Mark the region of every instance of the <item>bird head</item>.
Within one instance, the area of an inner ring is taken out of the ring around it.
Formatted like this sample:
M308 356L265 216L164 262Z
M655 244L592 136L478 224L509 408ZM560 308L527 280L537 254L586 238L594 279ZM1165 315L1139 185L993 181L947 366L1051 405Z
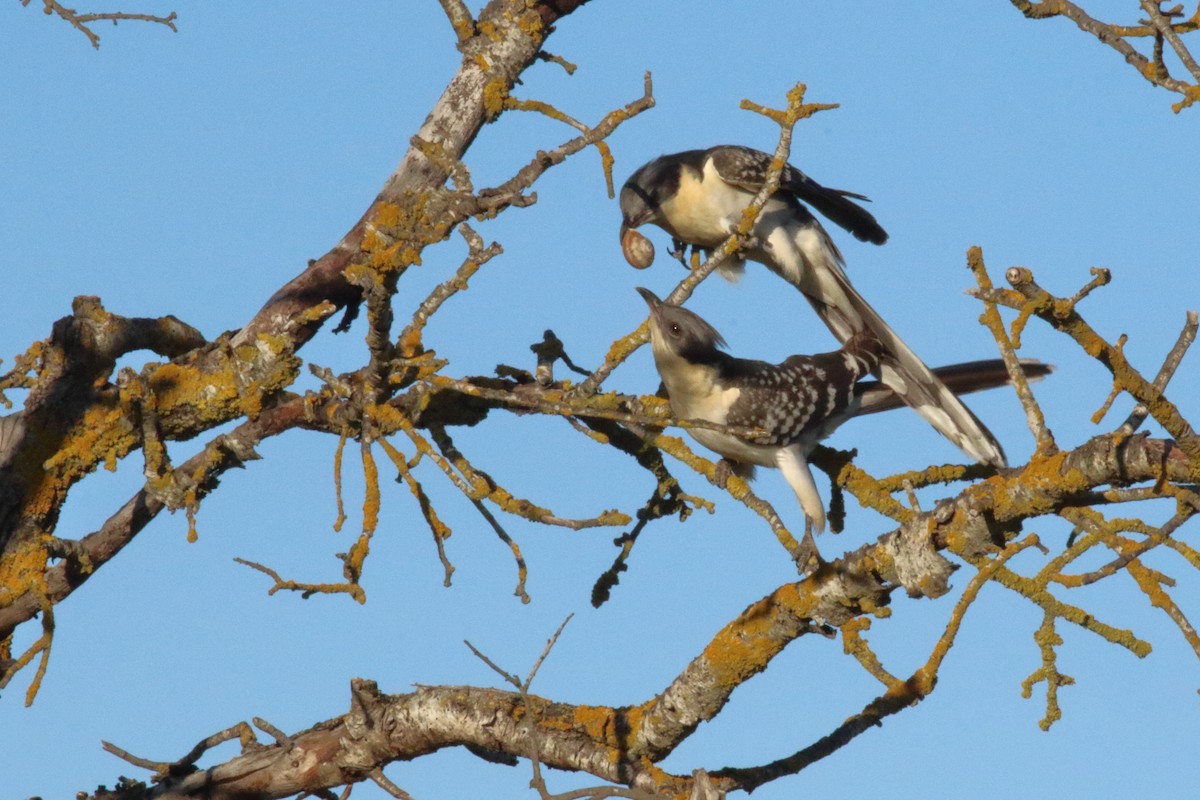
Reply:
M661 371L664 359L675 360L680 359L691 364L712 365L726 356L719 349L726 346L725 340L712 326L692 311L660 300L655 294L647 289L639 287L638 291L649 306L651 314L650 323L652 348Z
M642 166L630 176L621 189L619 203L622 215L621 235L622 239L627 231L653 221L657 215L662 202L667 196L667 192L671 190L668 178L664 171L671 168L660 159L656 159Z

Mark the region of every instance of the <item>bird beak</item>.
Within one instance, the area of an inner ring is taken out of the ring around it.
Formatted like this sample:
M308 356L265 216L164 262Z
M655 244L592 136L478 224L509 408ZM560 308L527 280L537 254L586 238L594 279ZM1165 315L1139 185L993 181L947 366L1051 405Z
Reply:
M642 287L637 287L638 292L649 306L652 315L657 316L662 302L654 293L647 289Z
M627 232L632 228L623 220L620 227L619 233L620 237L619 240L623 245Z

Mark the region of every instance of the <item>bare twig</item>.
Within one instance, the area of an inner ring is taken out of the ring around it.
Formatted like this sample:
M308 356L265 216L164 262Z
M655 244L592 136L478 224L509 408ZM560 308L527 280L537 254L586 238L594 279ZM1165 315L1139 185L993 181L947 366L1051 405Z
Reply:
M300 592L303 599L308 599L315 594L348 594L359 603L365 602L365 593L361 587L352 583L306 583L283 578L274 570L259 563L247 560L236 556L234 561L266 574L276 582L268 591L268 596L280 591L295 591Z
M398 798L398 800L413 800L412 796L406 792L385 776L381 768L377 768L369 773L369 778L392 797Z
M257 727L272 737L278 745L285 746L291 744L292 740L278 728L262 718L256 716L251 718L251 722Z
M1200 322L1196 311L1187 311L1185 324L1153 383L1153 388L1160 393L1164 391L1196 336ZM1144 404L1138 403L1124 423L1115 431L1119 435L1132 435L1141 425L1149 414L1148 409Z
M513 594L518 597L522 603L529 603L531 599L526 590L526 581L528 573L527 566L519 546L505 530L496 518L481 501L472 499L472 504L490 525L500 540L508 546L517 565L518 581Z
M159 773L165 773L167 769L171 766L171 762L158 762L136 756L113 744L102 740L101 743L103 749L137 767Z
M164 17L154 15L120 12L79 14L76 10L69 8L54 0L43 0L45 14L56 15L70 24L85 35L94 48L99 49L101 37L89 28L90 23L101 21L110 21L115 25L122 21L141 21L159 24L169 28L172 32L178 32L175 23L177 15L174 11ZM30 0L24 0L23 4L27 5Z

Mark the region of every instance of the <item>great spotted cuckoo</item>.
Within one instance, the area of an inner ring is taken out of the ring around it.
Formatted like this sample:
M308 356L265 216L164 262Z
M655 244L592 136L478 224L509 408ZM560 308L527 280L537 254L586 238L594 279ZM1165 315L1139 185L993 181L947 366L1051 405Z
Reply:
M768 199L757 220L745 257L758 261L799 289L840 342L848 342L857 332L870 331L881 345L880 362L882 382L968 455L980 462L1002 467L1007 463L1001 446L982 423L909 348L847 280L842 254L805 203L861 240L882 245L889 236L872 215L853 200L868 200L862 195L824 187L788 164L781 174L779 189ZM620 193L622 247L632 265L645 268L653 259L653 246L632 229L651 222L669 233L677 245L709 250L721 244L741 221L743 211L764 183L772 157L750 148L728 145L661 156L640 167L625 183ZM745 265L739 260L722 270L726 277L737 277Z
M839 351L808 356L795 354L779 364L734 357L721 350L726 342L710 324L688 309L663 302L646 288L637 289L650 307L651 343L655 362L676 419L701 421L738 429L737 433L698 427L689 428L690 436L720 455L734 473L751 478L754 466L778 467L793 490L813 530L820 532L825 526L825 511L807 460L817 443L850 418L902 406L895 390L877 380L863 380L878 371L882 346L870 330L852 335ZM987 360L942 367L932 373L959 394L1003 386L1010 378L1002 360ZM1021 362L1028 377L1035 379L1050 373L1052 367L1033 360Z

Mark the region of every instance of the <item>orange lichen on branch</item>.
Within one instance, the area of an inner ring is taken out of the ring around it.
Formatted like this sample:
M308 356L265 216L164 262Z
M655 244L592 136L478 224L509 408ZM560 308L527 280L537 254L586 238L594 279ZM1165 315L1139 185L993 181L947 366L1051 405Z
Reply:
M344 431L340 434L338 443L334 454L333 471L337 516L333 524L333 531L339 533L347 517L345 513L342 492L342 471L344 450L348 434Z
M592 129L548 103L535 100L521 100L510 96L505 98L505 109L540 113L550 118L568 125L589 136L593 133ZM606 141L600 137L593 142L600 155L609 198L614 197L612 169L615 160ZM629 113L619 109L608 114L602 123L620 124ZM625 115L621 119L612 115Z
M1184 91L1184 95L1182 99L1171 106L1174 113L1178 113L1187 108L1200 101L1200 84L1196 84L1187 87Z
M879 659L862 636L862 632L870 629L871 621L870 617L853 617L840 627L843 640L843 652L854 657L866 671L878 680L890 690L897 688L902 682L884 668Z
M740 106L744 110L748 110L768 117L781 127L792 127L801 120L810 117L819 112L839 108L839 104L807 104L803 102L807 86L800 81L785 95L788 102L786 109L778 110L763 106L746 99L742 100Z
M16 473L22 477L24 485L30 488L23 505L23 513L34 518L45 518L60 506L71 486L102 463L120 460L136 448L140 442L140 433L119 403L107 398L87 407L80 419L60 439L50 430L32 431L33 440L28 452L13 466Z
M864 508L870 508L885 516L902 523L908 522L914 518L915 512L901 504L892 496L892 492L904 487L891 488L894 482L886 484L881 482L846 459L832 477L837 485L852 494Z
M455 567L451 563L446 555L444 543L452 534L452 529L441 520L422 486L412 473L412 465L397 448L384 438L380 438L378 441L398 471L398 478L404 481L417 501L422 514L433 536L436 548L444 569L444 586L449 587Z
M606 744L614 749L628 746L627 738L629 730L618 724L618 715L617 710L607 706L595 706L581 704L573 707L569 723L564 719L560 724L562 730L574 730L582 732L594 741Z
M365 560L369 553L371 539L377 529L381 498L377 465L371 450L371 443L364 439L361 448L365 487L362 530L356 541L342 557L344 576L351 585L359 586ZM365 594L360 590L354 597L360 603L365 602Z
M1139 657L1146 657L1152 649L1149 643L1137 638L1131 630L1117 628L1101 621L1087 611L1059 600L1044 588L1039 580L1022 576L1005 567L996 568L993 579L996 583L1019 594L1039 606L1046 613L1076 625L1128 650ZM986 565L986 559L968 554L959 554L966 560L981 569Z
M482 99L487 121L494 121L506 108L512 83L502 76L496 76L487 81L482 92Z
M1062 715L1058 700L1058 688L1076 683L1074 678L1059 672L1057 668L1057 653L1055 648L1064 642L1055 629L1055 615L1049 612L1044 615L1042 624L1035 633L1034 639L1041 653L1042 665L1023 681L1021 695L1026 699L1031 698L1034 685L1040 682L1046 682L1046 714L1039 722L1039 727L1046 732Z
M921 488L938 484L944 484L980 478L991 472L991 468L981 465L947 464L894 474L886 477L875 479L876 484L881 490L891 493L904 489L906 483L914 488Z
M247 344L229 351L219 350L216 360L192 360L167 362L144 373L150 400L166 435L181 424L212 426L240 416L254 418L261 412L265 399L293 383L303 363L291 353L291 343L284 337L259 335L254 345ZM172 423L172 418L181 418L179 423Z
M48 536L44 535L23 540L10 548L0 560L0 607L6 606L29 591L42 595L46 595L45 573L47 562L50 557L48 546Z
M29 707L35 698L47 668L54 635L53 605L49 598L45 574L50 553L48 548L49 536L44 535L24 540L10 548L0 562L0 608L31 592L38 599L42 618L42 634L22 655L7 663L7 668L0 676L0 689L5 688L15 675L40 654L41 658L35 676L27 690L25 704ZM0 642L0 653L7 662L13 642L11 633Z
M421 255L425 247L442 242L449 237L451 231L471 209L467 207L469 196L441 187L424 191L407 190L392 201L378 203L368 218L361 248L366 260L350 266L344 271L351 282L371 281L371 277L361 274L364 268L376 271L381 276L403 273L408 267L422 264Z
M1053 434L1046 424L1045 417L1031 390L1015 351L1019 346L1019 336L1024 324L1020 315L1013 325L1012 338L1006 331L995 301L992 297L993 285L986 269L981 248L974 246L969 248L967 256L968 266L976 279L984 305L984 311L980 318L981 324L988 328L996 342L1026 416L1028 426L1035 437L1037 455L1046 455L1056 452L1057 446ZM1023 307L1020 314L1035 313Z
M818 590L820 580L811 579L802 582L785 584L766 597L750 606L716 635L704 649L702 656L712 674L717 686L731 690L764 669L769 663L792 639L779 635L777 618L782 613L805 619L816 617L820 601Z

